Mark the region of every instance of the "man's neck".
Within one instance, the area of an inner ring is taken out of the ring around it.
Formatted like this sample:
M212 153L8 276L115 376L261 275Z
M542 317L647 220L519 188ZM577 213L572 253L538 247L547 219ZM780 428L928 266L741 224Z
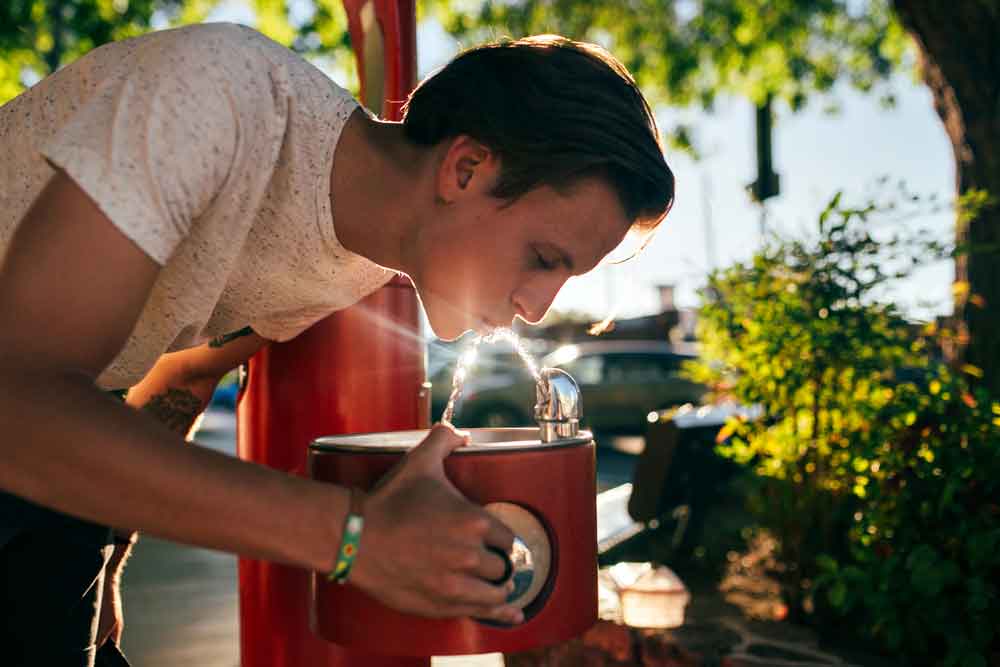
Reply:
M338 241L347 249L385 267L405 272L407 268L407 248L416 234L423 216L433 203L434 151L423 149L408 142L403 135L402 124L372 120L360 108L348 120L335 150L330 189L333 215Z

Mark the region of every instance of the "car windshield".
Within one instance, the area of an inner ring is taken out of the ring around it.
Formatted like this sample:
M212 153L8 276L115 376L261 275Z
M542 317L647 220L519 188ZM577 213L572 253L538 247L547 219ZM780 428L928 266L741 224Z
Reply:
M592 385L604 382L641 384L645 383L669 381L674 378L685 360L693 357L668 351L631 350L615 349L601 350L583 349L577 345L571 344L562 346L542 359L542 366L558 367L568 371L580 385L588 384Z

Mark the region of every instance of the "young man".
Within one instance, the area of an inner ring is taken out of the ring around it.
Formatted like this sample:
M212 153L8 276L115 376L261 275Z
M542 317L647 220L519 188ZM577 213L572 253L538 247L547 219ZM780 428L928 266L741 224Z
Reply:
M133 528L188 543L328 572L336 567L347 514L364 513L364 529L349 581L394 608L425 615L482 617L518 623L521 613L504 604L503 561L486 547L510 549L511 531L457 493L444 476L442 461L465 437L447 425L438 425L392 478L360 502L345 489L292 477L181 443L221 376L272 340L287 341L320 319L376 290L398 270L413 279L435 333L446 338L523 319L539 321L568 277L589 271L633 229L652 231L672 205L673 183L649 108L625 69L601 49L550 36L490 45L464 53L417 88L401 124L378 121L311 65L250 29L217 23L167 31L101 47L0 108L0 349L0 596L5 657L32 664L92 665L96 648L121 634L116 578ZM127 389L126 406L108 394Z

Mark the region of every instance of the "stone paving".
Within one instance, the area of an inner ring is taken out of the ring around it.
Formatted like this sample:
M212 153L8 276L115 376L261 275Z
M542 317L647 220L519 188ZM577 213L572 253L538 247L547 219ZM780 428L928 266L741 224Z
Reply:
M684 625L675 629L659 630L631 628L621 623L620 618L604 609L602 620L581 638L567 643L507 656L505 667L896 667L891 663L873 656L821 647L814 633L807 629L787 622L755 620L747 617L741 609L727 602L723 593L708 588L693 590Z

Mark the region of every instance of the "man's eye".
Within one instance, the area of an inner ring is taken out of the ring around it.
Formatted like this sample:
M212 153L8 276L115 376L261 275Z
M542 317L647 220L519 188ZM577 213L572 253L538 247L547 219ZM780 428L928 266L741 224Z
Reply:
M539 250L535 249L534 251L536 259L536 263L538 267L544 270L553 270L558 266L558 262L551 261L544 256Z

